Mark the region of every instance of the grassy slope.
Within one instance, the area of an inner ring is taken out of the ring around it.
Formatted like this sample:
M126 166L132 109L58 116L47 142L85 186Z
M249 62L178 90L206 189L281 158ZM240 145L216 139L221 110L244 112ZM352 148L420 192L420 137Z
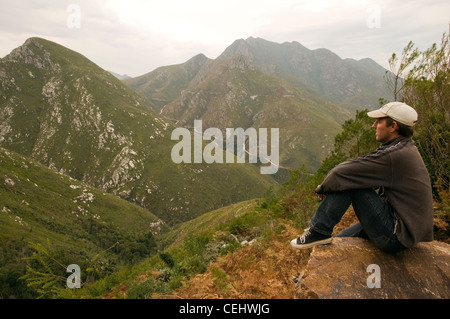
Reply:
M135 269L134 275L115 286L103 298L158 298L213 299L219 298L234 299L244 299L311 298L307 293L301 290L295 279L300 278L303 270L306 266L311 250L295 251L290 247L289 242L300 234L305 226L292 214L281 214L269 209L263 209L258 201L247 201L219 210L208 213L195 220L187 222L179 227L177 240L164 251L174 259L174 267L168 267L161 257L153 257ZM336 232L356 222L354 213L350 210L336 228ZM165 239L174 240L177 236L175 232ZM251 244L242 244L245 240Z
M195 297L190 279L194 280L193 284L197 286L199 278L217 268L217 262L235 255L245 255L244 265L235 264L235 267L242 267L260 259L262 250L270 246L272 250L276 250L279 255L286 254L283 260L295 260L295 253L289 252L287 238L295 232L295 222L266 209L261 209L260 200L251 200L234 204L205 214L193 220L183 223L177 228L165 234L160 238L161 250L159 256L152 257L130 269L124 270L77 291L66 291L66 297L84 298L88 297L111 298L170 298L174 296L190 298ZM225 292L229 290L228 284L221 277L225 272L220 269L213 276L221 278L214 278L217 290ZM207 288L202 297L210 298L209 292ZM251 246L242 245L244 241L252 242ZM286 273L284 276L278 280L286 280ZM205 288L198 285L199 290ZM275 256L269 256L272 261ZM259 296L256 292L253 297Z
M116 266L126 264L135 257L126 251L126 247L135 243L137 238L152 232L159 232L158 223L159 219L147 210L112 195L103 192L78 181L57 173L36 162L11 151L0 148L0 281L4 289L8 283L17 288L25 284L16 279L24 274L26 262L21 258L32 255L27 243L32 242L45 244L49 240L51 244L51 250L69 263L84 265L89 260L118 242L118 248L104 255L101 259L108 271L117 270Z
M129 269L125 269L82 289L75 291L66 291L64 296L69 298L84 298L88 297L113 298L148 298L154 293L162 293L170 291L180 286L183 279L197 273L205 271L209 262L215 259L217 255L223 255L240 247L240 240L250 240L252 236L260 234L257 229L253 229L249 223L263 225L268 221L260 217L256 210L258 206L258 200L249 200L218 209L181 224L175 229L162 235L158 240L161 253L169 255L173 260L173 265L169 267L159 256L151 257ZM165 280L160 276L165 273L169 273L170 280ZM145 296L139 294L144 292Z

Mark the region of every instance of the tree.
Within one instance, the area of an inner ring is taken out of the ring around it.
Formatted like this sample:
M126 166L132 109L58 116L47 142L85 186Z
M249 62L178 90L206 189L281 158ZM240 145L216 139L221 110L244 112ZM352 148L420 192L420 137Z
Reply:
M54 257L54 253L49 248L51 245L49 240L47 240L47 245L39 243L29 243L29 245L34 251L31 257L27 257L23 259L33 262L27 266L26 274L20 278L27 281L29 287L34 286L38 286L37 291L40 295L40 298L51 296L52 297L56 296L61 288L61 282L65 282L66 279L63 272L67 268Z
M52 244L48 238L46 244L29 242L29 246L33 251L31 256L22 258L28 262L25 275L19 278L26 281L29 288L35 286L40 298L59 298L63 296L68 287L66 284L69 276L68 271L68 265L72 265L64 255L65 251L57 250ZM117 246L118 242L107 249L98 253L91 259L83 261L84 258L75 258L80 265L79 268L85 269L86 275L84 276L85 280L81 285L81 287L92 281L96 273L100 273L101 265L96 263L97 259L103 254ZM69 254L71 260L73 256Z
M391 71L392 72L386 71L385 79L389 88L393 93L394 101L399 101L403 98L401 94L405 84L404 79L404 72L410 67L414 60L416 60L419 55L418 49L414 48L414 44L411 40L403 50L400 59L395 52L388 61Z

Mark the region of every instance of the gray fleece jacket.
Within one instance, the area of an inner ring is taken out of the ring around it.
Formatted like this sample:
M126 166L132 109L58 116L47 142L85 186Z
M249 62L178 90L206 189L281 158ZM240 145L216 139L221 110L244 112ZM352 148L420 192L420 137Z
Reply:
M380 188L379 193L394 209L398 219L398 223L396 231L398 239L404 246L409 248L422 241L433 241L433 203L432 190L429 175L419 152L411 138L399 137L386 143L375 151L353 160L342 163L332 169L322 183L315 191L319 194L324 194L353 189Z

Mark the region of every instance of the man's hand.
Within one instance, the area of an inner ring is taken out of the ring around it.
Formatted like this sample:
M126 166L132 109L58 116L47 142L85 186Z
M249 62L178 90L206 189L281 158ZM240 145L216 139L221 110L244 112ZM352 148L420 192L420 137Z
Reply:
M321 201L327 196L324 194L319 193L321 192L321 185L318 185L316 188L315 193L316 191L316 193L319 197L320 201Z

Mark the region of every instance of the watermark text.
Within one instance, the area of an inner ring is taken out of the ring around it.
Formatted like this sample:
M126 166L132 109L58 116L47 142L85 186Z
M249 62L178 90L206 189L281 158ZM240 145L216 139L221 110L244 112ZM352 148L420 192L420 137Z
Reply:
M69 275L66 281L67 287L70 289L77 288L81 288L81 273L80 266L76 264L72 264L67 267L66 272L71 273L73 274Z
M372 289L373 288L381 288L381 270L379 265L375 264L371 264L367 267L366 271L371 274L368 276L367 281L367 287Z
M254 128L249 128L245 130L241 128L226 128L225 140L221 130L217 128L208 128L203 133L202 120L194 120L194 135L192 139L191 132L186 128L176 128L172 133L171 140L181 140L172 148L171 155L172 161L177 164L182 163L245 163L248 156L248 163L258 163L265 164L260 167L261 174L273 174L277 172L279 167L279 128L270 128L270 154L268 151L269 147L268 142L269 137L267 128L259 128L258 131ZM211 141L206 145L203 149L203 141Z
M369 29L377 29L381 28L381 7L378 5L374 4L370 4L366 9L368 14L369 14L366 20L366 24Z
M68 4L66 11L69 15L66 20L66 24L69 29L80 29L81 27L81 8L79 5L75 4L70 4L69 6Z

